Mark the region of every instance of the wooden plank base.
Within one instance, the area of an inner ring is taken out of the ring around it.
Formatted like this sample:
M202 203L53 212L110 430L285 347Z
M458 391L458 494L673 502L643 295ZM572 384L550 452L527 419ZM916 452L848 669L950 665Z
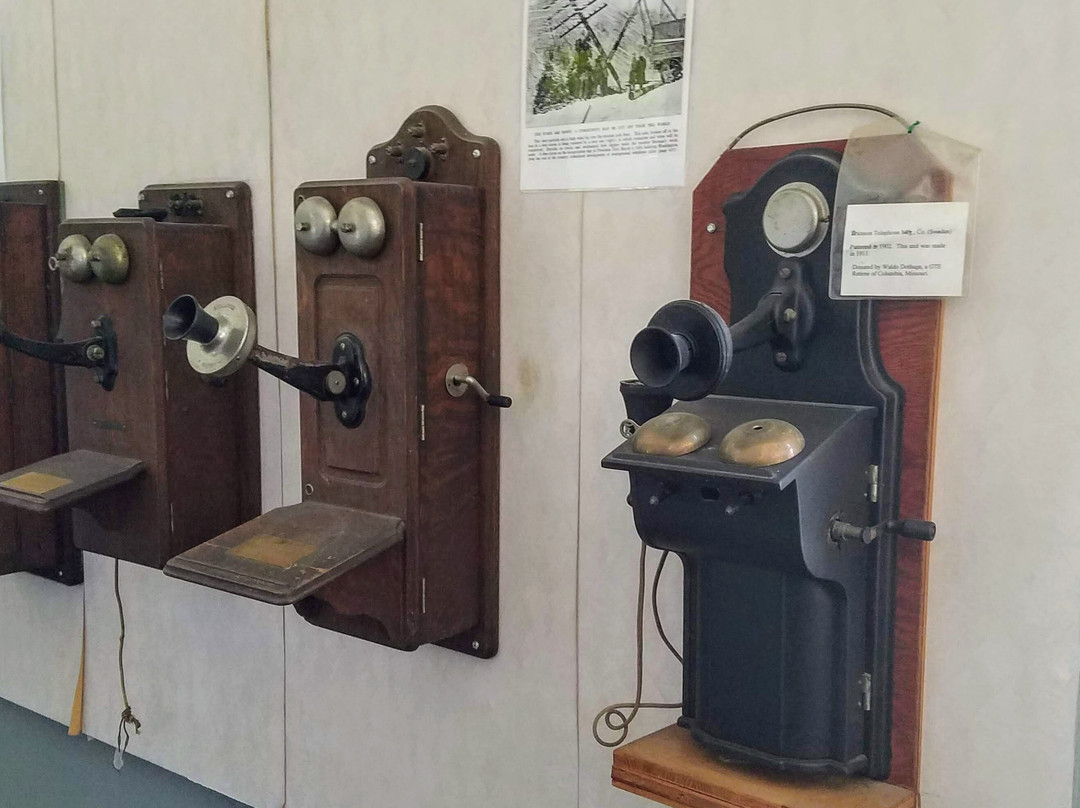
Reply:
M674 725L617 749L613 755L612 783L615 787L675 808L915 808L917 804L915 793L896 786L863 778L815 777L776 774L741 764L727 762L713 755L692 740L689 731Z

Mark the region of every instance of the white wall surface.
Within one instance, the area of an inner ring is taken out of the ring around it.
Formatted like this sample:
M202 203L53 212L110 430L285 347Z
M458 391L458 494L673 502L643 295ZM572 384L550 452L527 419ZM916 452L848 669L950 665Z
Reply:
M28 575L0 576L0 696L59 721L68 721L80 659L83 592L81 587L71 589ZM57 178L58 174L58 149L53 58L52 19L49 3L18 3L0 2L0 49L2 53L4 140L8 180Z
M885 3L699 0L694 54L688 188L639 192L525 195L516 192L521 19L519 0L268 1L55 0L55 21L47 3L1 0L6 158L10 179L65 179L70 216L101 215L133 200L141 185L168 180L245 179L254 191L260 321L264 338L276 319L283 350L297 346L291 192L301 181L363 176L366 148L392 134L408 111L429 102L449 106L472 130L498 138L503 150L503 386L516 405L502 417L502 643L499 657L485 663L433 648L406 655L311 627L297 616L121 566L129 622L128 687L146 729L131 751L256 806L297 806L629 808L647 804L609 787L610 752L592 743L589 727L598 708L632 694L636 546L622 475L599 470L599 460L616 442L628 340L657 306L687 292L691 191L734 132L760 117L795 106L842 99L881 103L984 150L975 279L970 297L947 305L935 488L939 536L932 553L923 761L926 808L1063 808L1070 803L1080 651L1080 549L1070 530L1080 463L1068 440L1077 430L1079 332L1068 325L1080 283L1069 247L1077 158L1080 7L1064 0ZM77 669L83 594L22 576L0 579L0 649L0 694L54 718L66 718ZM87 558L87 730L109 741L120 709L115 668L116 620L108 559ZM300 498L297 396L266 382L263 397L265 506ZM866 118L831 113L778 125L754 136L747 145L841 137ZM646 698L679 698L678 668L648 631ZM661 605L673 636L679 636L679 573L671 564ZM634 736L674 720L664 714L643 716Z

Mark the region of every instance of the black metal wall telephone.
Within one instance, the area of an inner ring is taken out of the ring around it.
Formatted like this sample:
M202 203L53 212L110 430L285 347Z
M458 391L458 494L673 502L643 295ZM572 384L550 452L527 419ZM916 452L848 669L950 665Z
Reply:
M622 433L628 440L604 459L603 467L628 471L636 529L645 545L679 554L685 570L682 724L698 742L728 757L786 771L888 774L890 749L892 639L896 535L927 541L936 533L933 522L898 519L899 459L904 393L882 368L877 347L876 307L869 301L834 300L828 295L830 211L839 169L839 154L821 149L803 149L779 160L750 188L726 200L725 262L734 326L704 303L685 300L665 304L633 339L629 354L637 380L621 384L628 418ZM614 708L644 706L639 703L609 708L596 719L625 736L626 715Z

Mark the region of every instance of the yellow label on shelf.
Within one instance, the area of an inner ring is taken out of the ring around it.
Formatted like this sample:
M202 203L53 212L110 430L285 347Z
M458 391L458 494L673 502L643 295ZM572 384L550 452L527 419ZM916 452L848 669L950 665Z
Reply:
M72 480L40 472L28 472L0 483L0 486L16 491L40 496L64 486L72 484Z
M314 552L318 548L305 543L270 535L257 535L228 550L228 554L282 568L291 567L303 558Z

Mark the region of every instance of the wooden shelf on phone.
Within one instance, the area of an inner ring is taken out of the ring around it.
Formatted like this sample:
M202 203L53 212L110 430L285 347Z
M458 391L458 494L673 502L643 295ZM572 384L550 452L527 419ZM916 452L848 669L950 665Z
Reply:
M916 808L917 802L914 792L887 783L856 777L832 777L784 775L721 760L694 742L687 730L674 725L616 749L613 758L612 783L615 787L674 808Z

